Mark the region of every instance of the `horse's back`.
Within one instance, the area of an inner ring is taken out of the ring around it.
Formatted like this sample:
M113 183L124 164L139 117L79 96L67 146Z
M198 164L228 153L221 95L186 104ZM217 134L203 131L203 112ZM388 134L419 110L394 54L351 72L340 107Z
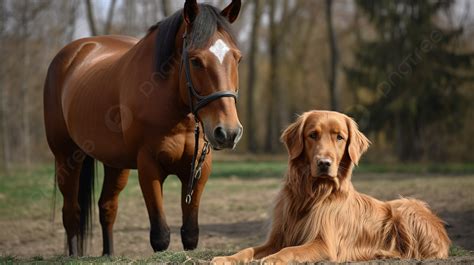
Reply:
M88 85L83 82L87 78L84 74L93 69L104 69L118 59L135 45L139 41L135 38L126 36L107 35L109 36L88 37L76 40L67 45L59 51L52 61L49 67L45 83L44 92L44 113L46 132L48 142L53 152L59 152L69 146L76 146L69 133L67 119L68 113L68 109L76 99L73 95Z

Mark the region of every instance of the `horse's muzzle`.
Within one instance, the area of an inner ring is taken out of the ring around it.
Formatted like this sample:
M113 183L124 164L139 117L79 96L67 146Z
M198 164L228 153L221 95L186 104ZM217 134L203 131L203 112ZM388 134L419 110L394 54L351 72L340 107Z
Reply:
M209 139L213 148L217 150L224 149L234 149L236 145L241 138L243 131L243 130L242 126L238 126L237 128L228 128L219 125L214 128L212 138Z

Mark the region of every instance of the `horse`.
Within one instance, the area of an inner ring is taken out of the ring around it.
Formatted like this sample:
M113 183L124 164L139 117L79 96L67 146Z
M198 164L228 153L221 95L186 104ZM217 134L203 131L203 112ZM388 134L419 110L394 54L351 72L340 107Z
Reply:
M150 28L145 36L139 40L131 37L110 35L85 38L74 41L62 48L52 61L49 67L44 88L44 116L47 140L55 160L55 182L63 196L62 218L67 237L68 249L71 256L84 255L86 239L90 232L95 167L97 161L102 162L104 169L104 181L98 204L103 241L103 255L113 255L113 227L117 213L119 195L127 183L130 168L138 170L139 182L148 213L150 225L150 242L154 252L167 250L170 240L170 230L163 211L163 183L168 175L176 175L182 183L182 218L181 237L184 250L191 250L197 247L199 235L198 217L200 198L211 171L212 150L233 149L241 138L243 129L238 117L236 104L238 89L238 65L242 57L230 25L238 18L242 2L234 0L222 10L207 4L199 4L194 0L186 0L183 8Z

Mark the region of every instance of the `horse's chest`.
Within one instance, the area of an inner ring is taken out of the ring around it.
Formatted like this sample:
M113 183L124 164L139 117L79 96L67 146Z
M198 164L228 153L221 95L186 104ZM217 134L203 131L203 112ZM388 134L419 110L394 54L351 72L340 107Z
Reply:
M162 141L155 147L156 157L157 162L164 170L170 174L183 174L188 172L190 163L192 159L194 148L194 141L193 134L181 134L179 135L175 135L171 137L164 137ZM201 139L200 144L200 151L203 144Z

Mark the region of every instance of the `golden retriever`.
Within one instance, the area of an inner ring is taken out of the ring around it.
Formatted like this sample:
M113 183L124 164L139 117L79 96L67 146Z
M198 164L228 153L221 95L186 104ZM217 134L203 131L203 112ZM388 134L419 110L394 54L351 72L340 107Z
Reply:
M371 142L359 131L355 122L344 114L327 111L311 111L303 114L282 133L281 140L286 145L289 155L289 166L284 185L277 198L274 209L272 227L266 243L258 247L245 249L232 256L214 258L212 264L223 264L246 262L261 259L264 264L285 264L289 262L312 262L327 260L335 262L360 261L382 258L412 258L416 259L447 258L450 242L442 220L432 213L424 202L406 198L385 202L357 192L351 182L352 170Z

